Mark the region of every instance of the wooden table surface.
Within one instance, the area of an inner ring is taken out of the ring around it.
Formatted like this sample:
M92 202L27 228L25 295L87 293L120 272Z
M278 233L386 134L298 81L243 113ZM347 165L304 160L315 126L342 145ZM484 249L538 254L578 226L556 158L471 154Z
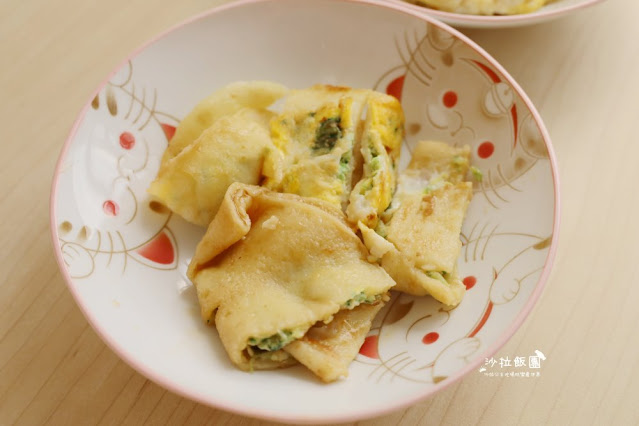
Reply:
M635 126L639 126L639 1L610 1L550 23L517 29L465 31L508 69L538 107L552 137L560 168L563 211L558 256L545 292L527 321L497 355L511 357L541 349L547 356L541 377L523 382L508 377L491 378L475 372L436 395L408 409L362 423L368 425L403 424L639 424L639 341L636 330L639 319L639 191L639 140ZM96 335L77 307L55 263L49 231L49 191L55 163L72 123L88 97L113 67L142 42L179 21L225 1L123 0L3 0L0 4L0 129L2 152L0 156L0 424L266 424L188 401L150 382L119 359Z

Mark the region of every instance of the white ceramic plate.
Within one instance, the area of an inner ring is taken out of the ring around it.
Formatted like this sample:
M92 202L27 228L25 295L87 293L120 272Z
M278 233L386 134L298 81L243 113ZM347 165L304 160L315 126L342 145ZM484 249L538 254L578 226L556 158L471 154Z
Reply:
M177 393L212 406L247 415L299 423L345 421L374 416L417 402L470 372L506 342L530 312L548 276L555 250L559 215L557 170L549 138L535 107L503 68L471 41L445 25L417 13L379 2L323 0L264 0L233 3L200 15L166 32L137 51L102 83L80 114L61 153L51 192L51 228L58 262L72 294L95 330L120 357L148 378ZM378 89L400 97L405 108L407 136L404 164L415 141L430 138L472 146L472 162L484 171L484 182L477 187L463 229L463 246L459 268L469 291L459 307L449 312L429 298L395 297L380 314L346 380L325 386L302 367L248 374L230 364L214 329L202 324L194 291L185 284L184 270L204 230L188 224L149 199L145 190L158 169L159 159L177 123L197 101L228 82L267 78L299 89L320 82Z
M432 16L450 25L467 28L499 28L514 27L535 24L550 21L593 5L604 0L556 0L546 5L534 12L525 14L501 16L484 16L454 13L436 10L421 5L413 4L417 2L413 0L409 2L403 0L385 0Z

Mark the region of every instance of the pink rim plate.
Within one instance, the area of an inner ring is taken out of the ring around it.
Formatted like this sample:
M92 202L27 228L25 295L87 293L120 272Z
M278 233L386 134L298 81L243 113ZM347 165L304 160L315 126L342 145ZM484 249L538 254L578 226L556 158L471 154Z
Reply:
M499 71L522 99L531 112L539 127L548 151L553 178L554 190L554 207L552 240L541 276L527 303L511 325L502 334L493 345L462 370L411 398L389 407L371 408L365 411L327 418L297 417L276 416L272 413L248 409L240 404L234 405L222 404L202 394L197 394L168 381L164 377L149 370L146 366L127 356L123 348L106 334L92 314L83 303L71 284L71 278L67 271L60 251L55 249L55 256L62 274L76 302L92 327L101 338L114 352L130 366L153 382L169 390L186 398L233 413L269 420L296 423L331 423L346 422L381 416L414 404L457 382L467 374L478 368L484 358L492 356L508 341L525 320L542 293L551 271L557 249L560 214L560 198L557 162L551 143L549 135L537 110L522 89L500 64L469 38L449 26L419 12L391 3L383 3L373 0L331 0L335 1L346 1L394 10L411 15L451 33L481 55ZM256 3L273 2L278 0L242 0L217 7L194 16L166 30L136 49L115 68L100 84L88 99L74 123L61 151L54 174L50 199L50 225L52 241L55 247L58 240L58 234L55 207L60 169L79 126L82 121L91 102L118 70L147 47L179 28L202 19L210 15Z

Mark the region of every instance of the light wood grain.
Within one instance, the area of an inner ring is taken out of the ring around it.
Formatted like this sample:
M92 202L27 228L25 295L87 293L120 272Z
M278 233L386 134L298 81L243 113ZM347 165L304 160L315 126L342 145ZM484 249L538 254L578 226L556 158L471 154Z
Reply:
M428 400L385 417L361 422L366 425L410 424L635 424L639 423L639 340L635 329L639 321L639 197L638 192L639 118L639 1L611 1L558 21L520 29L464 31L507 67L538 107L552 137L559 162L563 205L558 257L544 295L523 326L497 355L513 357L540 349L548 356L539 379L493 378L473 373ZM0 424L227 424L260 425L266 423L233 415L186 400L152 383L119 360L98 338L75 305L55 264L49 234L48 199L55 161L76 115L100 81L133 49L160 31L192 15L226 1L58 0L5 0L0 3L0 201Z

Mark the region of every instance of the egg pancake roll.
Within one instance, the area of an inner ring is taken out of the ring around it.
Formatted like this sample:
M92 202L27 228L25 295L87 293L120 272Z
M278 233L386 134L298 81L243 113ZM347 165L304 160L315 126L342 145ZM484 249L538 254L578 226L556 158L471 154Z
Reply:
M361 305L382 302L394 282L382 268L367 261L368 253L364 245L348 226L340 210L321 200L304 198L291 194L279 194L260 187L236 183L230 186L219 210L197 248L188 270L188 275L196 287L202 318L209 323L214 323L231 361L242 370L270 368L289 361L280 351L292 342L304 337L312 326L330 323L341 310L353 312ZM341 366L325 368L343 373ZM304 364L303 356L298 353L293 355Z

